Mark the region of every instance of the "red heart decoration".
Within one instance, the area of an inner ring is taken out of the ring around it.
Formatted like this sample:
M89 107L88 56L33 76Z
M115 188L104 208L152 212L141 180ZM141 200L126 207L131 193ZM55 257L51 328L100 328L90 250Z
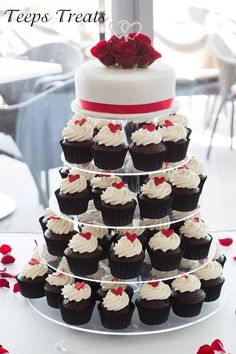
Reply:
M6 254L10 252L11 252L12 249L11 246L7 245L8 244L3 244L2 246L1 244L0 251L1 253L5 255Z
M15 283L13 287L13 293L16 293L20 291L20 288L18 283Z
M84 282L77 282L74 284L74 288L79 291L81 289L85 286L86 283Z
M89 232L84 232L86 233L81 232L80 235L86 239L89 240L91 237L93 235Z
M136 233L132 233L126 232L125 231L124 236L128 237L126 238L133 243L136 239L137 238L137 234Z
M200 218L199 217L195 217L194 216L193 221L199 223L200 222Z
M182 276L186 279L187 279L190 277L186 274Z
M116 295L119 296L121 296L123 294L123 290L122 287L117 287L119 288L115 288L111 289L111 292Z
M142 129L145 129L151 132L156 130L156 128L155 124L152 123L148 125L146 124L145 123L142 127Z
M151 285L153 287L157 287L159 285L160 281L157 281L153 282L148 282L148 285Z
M80 119L78 119L74 121L74 124L77 125L82 126L86 121L86 119L84 118Z
M231 238L222 238L224 239L219 239L219 243L223 246L227 247L231 245L233 243L233 239Z
M161 126L168 127L175 125L169 120L165 120L163 125Z
M36 265L40 263L37 259L32 258L28 263L30 265Z
M178 170L185 169L189 170L189 167L187 165L183 165L177 168Z
M74 174L76 175L68 174L68 180L70 183L80 178L80 174Z
M153 179L156 186L157 186L165 182L165 177L154 177L154 179Z
M163 235L165 235L167 238L173 235L174 234L174 230L172 229L162 229L161 231Z
M124 187L125 185L125 183L123 182L118 182L120 183L113 182L112 184L112 188L113 187L117 189L120 189Z
M59 220L62 219L58 216L51 216L50 219L55 220Z
M116 133L119 129L120 131L120 126L121 128L120 124L116 124L110 123L109 122L108 127L112 133Z
M10 288L10 286L8 280L4 279L0 279L0 288Z

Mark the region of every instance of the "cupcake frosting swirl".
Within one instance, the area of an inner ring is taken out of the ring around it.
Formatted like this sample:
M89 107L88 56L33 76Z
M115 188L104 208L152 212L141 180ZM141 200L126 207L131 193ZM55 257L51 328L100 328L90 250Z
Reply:
M132 243L126 236L122 236L115 245L113 249L116 256L117 255L119 258L124 257L129 258L140 254L142 251L142 246L141 242L140 242L137 237Z
M69 248L70 248L75 252L83 253L87 252L90 253L94 252L98 246L98 243L97 238L92 235L91 235L90 239L87 239L80 234L78 233L79 234L74 235L72 239L69 242Z
M175 233L168 237L163 234L162 231L159 231L150 238L149 243L150 248L155 251L156 250L161 250L164 252L168 251L169 250L173 250L177 249L180 245L180 237Z
M67 284L73 284L74 282L73 274L70 271L67 261L65 257L63 257L58 267L58 271L48 275L48 276L46 279L46 280L50 285L59 286L63 286Z
M86 122L83 124L82 125L76 124L76 120L74 120L74 121L62 130L62 137L66 140L70 142L78 141L79 142L85 141L91 139L93 135L93 129L91 125Z
M87 183L84 177L81 174L80 178L77 179L71 182L69 181L68 177L61 180L60 186L60 190L65 194L69 193L70 194L79 193L86 189L87 187Z
M46 208L44 211L43 216L44 216L44 220L46 220L52 216L56 216L55 212L51 209L50 208Z
M208 228L206 224L202 221L200 219L196 218L197 221L195 221L195 218L193 219L189 219L185 221L183 226L180 229L181 234L188 238L194 238L198 239L205 238L208 234Z
M159 144L162 140L162 135L156 129L152 131L147 130L149 129L144 129L142 128L132 133L131 140L138 146L142 145L145 146L151 144Z
M126 284L121 283L118 283L118 279L116 279L111 275L109 275L102 278L101 287L103 291L106 291L120 287L124 290L126 289Z
M133 197L133 193L126 187L119 189L116 188L112 186L110 187L109 187L103 192L101 196L101 200L105 202L107 204L116 205L120 204L123 205L127 203L132 201Z
M166 127L163 126L157 130L161 133L164 142L169 141L178 142L178 141L183 139L186 140L187 135L187 131L185 127L181 124L176 124Z
M121 295L117 295L112 292L112 290L109 290L105 297L103 299L103 306L109 311L118 311L124 308L129 305L129 297L125 291L123 291Z
M142 193L143 194L150 198L162 199L171 194L172 189L170 184L165 181L162 183L158 185L155 184L154 179L149 180L146 184L142 185L141 189Z
M72 221L63 218L57 217L52 217L48 220L47 225L46 225L49 230L56 234L62 235L63 234L68 234L68 233L73 231L74 229L74 225Z
M100 145L111 146L115 147L120 145L123 144L124 140L124 137L122 132L120 129L118 130L114 133L112 133L108 126L104 126L98 133L95 137L95 139L99 146Z
M138 236L142 235L144 233L145 229L141 228L142 229L138 228L135 228L131 229L117 229L118 234L123 236L126 232L130 233L134 233Z
M91 289L89 285L87 284L86 284L81 288L78 291L76 288L77 283L73 284L66 284L62 290L62 294L64 298L64 299L68 299L70 301L80 302L80 301L88 299L91 295Z
M21 276L26 278L29 279L35 279L36 277L40 277L45 275L47 273L48 269L47 265L41 262L40 257L38 252L36 249L36 251L32 256L32 258L30 262L29 260L29 263L24 266L20 274ZM33 260L36 260L36 262L31 262Z
M198 175L200 175L204 173L205 169L205 167L203 163L199 160L193 157L194 158L191 158L189 162L187 164L188 168L192 171L196 173Z
M200 182L200 179L198 175L194 172L188 169L182 168L184 169L178 169L173 172L170 176L170 182L175 186L178 188L183 188L192 189L197 188Z
M162 117L159 118L158 121L160 125L164 124L165 120L168 120L174 124L181 124L185 126L189 125L188 124L189 119L184 115L177 113L175 115L171 115Z
M216 261L211 261L208 263L203 267L195 272L193 273L201 280L205 280L205 281L218 278L222 273L222 268L221 264Z
M219 243L217 242L215 242L214 247L215 247L215 251L214 255L212 259L214 260L218 260L221 256L222 255Z
M153 283L145 283L140 291L140 297L145 300L151 301L152 300L164 300L169 298L171 294L171 290L169 286L161 281L159 281L157 286L153 286L157 284Z
M109 234L108 230L107 228L92 226L88 226L86 225L82 227L82 232L84 233L88 232L92 234L92 235L98 239L102 239L104 237Z
M201 282L195 275L189 274L188 275L177 278L172 282L172 288L176 291L178 291L182 293L187 292L193 292L200 289L201 287Z
M118 176L112 176L109 175L105 176L96 176L92 178L91 182L91 186L94 188L106 189L112 185L113 182L118 183L122 182L121 178Z

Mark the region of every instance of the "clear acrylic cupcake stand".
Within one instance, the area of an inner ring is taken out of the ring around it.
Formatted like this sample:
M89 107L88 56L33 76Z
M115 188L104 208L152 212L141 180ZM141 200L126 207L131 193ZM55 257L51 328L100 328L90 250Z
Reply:
M152 326L146 325L139 320L137 309L135 309L131 324L128 328L121 330L108 330L102 326L96 306L91 319L88 323L81 326L74 326L66 324L61 318L60 310L52 308L47 305L46 298L36 299L28 299L29 303L34 310L46 319L63 326L76 330L93 333L112 335L138 335L159 333L172 331L196 324L208 318L216 313L222 306L225 295L223 290L220 298L216 301L208 303L204 303L201 312L198 316L191 318L183 318L177 316L171 311L168 321L160 325L156 325ZM189 262L181 265L174 275L163 277L157 276L153 271L148 257L145 258L140 276L136 279L120 280L117 282L129 284L133 287L134 291L133 301L134 301L142 284L150 280L150 278L157 280L170 280L195 271L205 266L213 257L215 253L215 244L213 241L211 247L208 258L202 260ZM139 178L148 174L174 170L188 163L189 157L175 164L164 164L162 170L147 172L138 171L133 168L131 158L127 157L122 168L115 171L102 171L97 169L93 162L81 165L77 165L66 162L62 153L62 160L64 164L80 172L89 172L94 175L105 172L108 175L126 176ZM137 228L143 229L147 228L167 228L176 223L193 217L199 213L199 208L187 213L179 213L172 210L167 217L157 220L149 221L148 224L140 219L137 208L136 209L133 224L125 226L109 226L109 228L128 229ZM91 200L87 212L78 216L63 215L60 211L55 197L52 197L49 202L49 207L57 214L62 215L62 217L73 219L77 230L84 225L93 226L103 228L108 228L103 222L100 212L96 208ZM125 117L128 121L134 119L138 122L144 119L157 118L169 114L174 113L178 110L179 106L176 100L171 109L146 115ZM52 269L56 271L60 261L60 257L51 261L44 257L46 244L42 243L39 247L42 260ZM94 113L89 116L97 119L122 120L121 117L110 114L105 115L101 115ZM91 276L74 276L78 279L91 282L100 283L102 279L93 275ZM103 270L103 274L110 274L107 260L100 261L100 266ZM86 113L80 111L74 100L71 105L73 112L77 114ZM108 280L103 280L104 283L112 283Z

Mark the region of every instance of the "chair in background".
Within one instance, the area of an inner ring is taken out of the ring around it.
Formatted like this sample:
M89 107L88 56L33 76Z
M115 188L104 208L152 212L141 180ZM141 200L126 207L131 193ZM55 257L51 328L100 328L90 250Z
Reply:
M217 61L219 68L219 79L220 95L221 101L218 109L216 115L212 130L208 149L207 154L207 159L209 159L211 154L213 138L217 127L220 114L226 106L227 101L232 99L232 93L231 89L232 85L236 82L236 58L233 54L231 50L227 47L221 37L217 34L210 35L208 40L210 49L211 49L212 53ZM231 125L230 129L231 135L231 149L233 146L233 122L234 118L232 111L231 120Z
M59 86L51 88L37 95L33 93L24 93L23 97L24 101L12 106L4 106L0 108L0 131L12 137L20 151L22 157L9 155L21 160L27 164L36 184L38 190L40 203L45 207L48 205L49 191L49 182L48 173L49 169L54 168L61 165L60 154L60 147L59 143L61 131L68 119L71 115L70 104L74 97L74 79L71 78ZM43 170L45 173L45 178L46 192L43 190L41 174Z

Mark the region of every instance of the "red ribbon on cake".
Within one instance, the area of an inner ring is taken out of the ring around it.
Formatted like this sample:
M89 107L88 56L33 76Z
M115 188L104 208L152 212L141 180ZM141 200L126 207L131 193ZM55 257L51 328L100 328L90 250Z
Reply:
M159 111L167 109L171 107L174 99L170 98L162 101L154 102L145 104L129 105L124 105L110 104L91 102L86 100L78 99L78 102L81 108L85 110L96 112L116 114L141 114Z

